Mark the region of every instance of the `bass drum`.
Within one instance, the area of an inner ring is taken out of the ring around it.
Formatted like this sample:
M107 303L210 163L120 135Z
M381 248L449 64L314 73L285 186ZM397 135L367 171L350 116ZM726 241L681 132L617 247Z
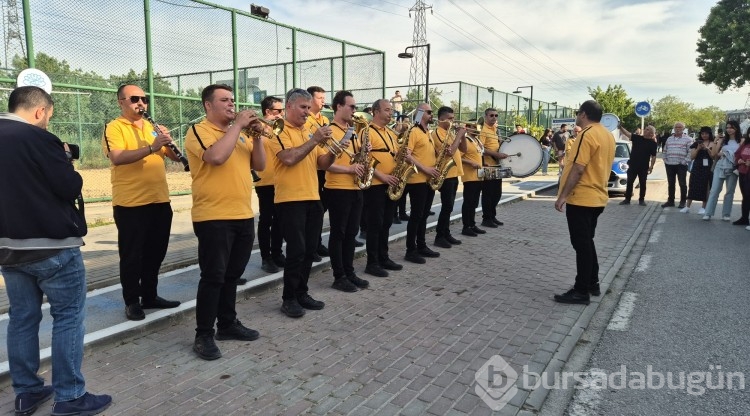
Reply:
M500 159L500 166L510 168L513 177L520 178L524 178L532 175L538 171L542 163L544 150L537 139L527 134L517 134L509 137L506 141L501 144L499 151L508 155L508 158Z
M614 114L610 113L606 113L602 115L600 122L608 131L613 132L617 130L620 122L620 120L618 116Z

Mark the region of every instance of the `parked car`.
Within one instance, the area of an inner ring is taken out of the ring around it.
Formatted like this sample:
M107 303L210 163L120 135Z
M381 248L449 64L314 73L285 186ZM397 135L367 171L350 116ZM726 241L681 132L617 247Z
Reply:
M615 156L608 181L608 192L611 194L624 194L626 189L628 164L630 157L630 148L631 142L617 140L616 143Z

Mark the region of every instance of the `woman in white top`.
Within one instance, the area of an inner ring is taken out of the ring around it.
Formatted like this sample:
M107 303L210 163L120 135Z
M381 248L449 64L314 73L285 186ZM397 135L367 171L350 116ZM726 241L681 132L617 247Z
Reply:
M702 219L706 221L710 220L714 213L717 203L719 194L721 191L724 183L726 180L726 188L723 202L722 213L722 220L726 221L730 221L734 194L738 178L734 161L734 154L742 140L742 136L738 122L734 120L728 121L725 129L726 133L724 139L717 138L711 151L711 156L716 161L713 173L713 179L705 214Z

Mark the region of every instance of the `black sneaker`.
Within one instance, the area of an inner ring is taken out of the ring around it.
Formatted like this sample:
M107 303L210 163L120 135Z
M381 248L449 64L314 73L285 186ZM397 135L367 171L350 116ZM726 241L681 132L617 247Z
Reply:
M295 298L290 300L284 300L281 307L281 311L286 315L293 318L297 318L301 317L305 315L305 311L300 304Z
M417 250L418 254L424 257L431 258L436 258L440 256L440 253L432 250L428 247L422 247Z
M378 277L388 277L388 272L382 267L378 264L369 264L365 267L364 271L365 273Z
M320 262L322 261L322 257L316 253L314 253L313 256L313 262Z
M145 309L159 309L174 308L180 305L180 301L172 301L164 299L158 296L153 299L149 300L144 299L141 303L141 307Z
M588 305L590 302L590 297L588 293L583 294L572 289L560 295L554 295L554 299L556 302L570 304L581 304Z
M127 305L125 309L126 316L128 320L138 321L145 319L145 314L140 304L138 303L132 303L134 304Z
M685 202L680 202L680 204L678 206L679 209L685 208L686 204L685 206Z
M484 220L480 223L483 227L492 228L498 228L498 225L496 224L491 220Z
M77 399L71 401L59 402L54 403L52 410L52 415L55 416L78 415L95 415L104 411L112 404L112 397L108 395L94 395L88 392Z
M639 202L639 206L647 206L646 202L642 199L640 199Z
M54 392L54 388L51 386L43 386L41 390L37 392L27 392L18 394L15 398L15 405L14 407L16 416L25 416L33 414L39 407L53 396Z
M625 199L618 204L620 205L630 205L631 201L629 199Z
M407 252L404 258L407 261L418 264L422 264L426 263L426 262L425 258L420 255L415 251L407 251Z
M486 231L480 228L475 225L474 227L473 225L471 229L477 234L486 234Z
M354 247L361 247L365 245L366 244L360 241L355 239L354 245L356 246Z
M243 278L239 278L238 280L237 278L237 285L240 286L244 285L248 283L248 279Z
M663 208L669 207L673 207L675 206L674 201L667 201L660 206Z
M321 257L328 257L330 254L328 249L325 245L321 244L320 244L317 249L317 254Z
M262 263L261 268L264 271L268 273L276 273L280 270L278 266L270 259L262 259Z
M495 218L493 218L492 221L495 225L502 226L504 225L504 223Z
M280 256L274 256L272 259L275 264L280 268L284 268L286 263L286 259L284 255L282 254L278 255Z
M311 310L322 310L325 306L325 302L316 300L309 295L310 294L305 293L304 295L298 296L297 300L299 305L303 308Z
M402 224L402 223L401 219L397 216L394 216L392 223L393 224Z
M360 231L358 238L362 240L366 240L367 238L367 232L365 231Z
M435 215L435 212L431 210L430 210L428 214L428 216L431 216Z
M209 335L196 335L193 346L193 350L200 358L208 361L215 360L221 358L222 354L218 347L217 347L213 336Z
M405 213L403 213L399 215L399 218L403 221L408 221L410 219L410 215Z
M436 237L434 243L435 246L448 249L452 247L452 245L448 242L446 238L442 237Z
M750 225L750 221L747 220L749 219L743 219L741 218L731 223L734 225L740 225L745 226Z
M461 234L467 236L473 237L477 237L479 235L470 227L465 227L467 228L463 228Z
M380 266L384 269L389 270L398 271L403 269L403 266L401 264L395 263L392 259L388 258L386 260L382 261L380 261Z
M445 237L445 239L452 245L459 245L462 243L460 242L462 241L458 240L451 235L450 234Z
M243 326L240 321L235 319L235 320L228 328L218 328L215 337L216 340L230 340L253 341L259 338L259 332L255 330Z
M592 296L600 296L601 294L600 286L601 285L597 284L596 285L589 288L589 294Z
M369 281L360 278L355 274L347 276L347 279L359 289L363 289L369 287Z
M350 293L355 292L359 289L346 277L345 277L335 279L333 285L332 283L332 288L345 292Z

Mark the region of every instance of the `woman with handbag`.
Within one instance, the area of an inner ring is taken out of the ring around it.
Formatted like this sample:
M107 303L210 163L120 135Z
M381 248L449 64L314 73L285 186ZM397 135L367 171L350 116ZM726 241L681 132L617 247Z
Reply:
M689 188L687 196L686 207L679 211L683 213L689 213L692 201L702 201L702 206L698 213L700 215L704 215L712 180L712 167L713 161L710 151L714 139L712 130L709 126L705 126L700 129L698 140L690 146L690 157L692 161L690 172ZM714 146L718 147L720 145L716 144Z
M742 194L741 217L736 221L732 223L735 225L750 225L749 217L750 213L750 128L748 128L743 141L734 155L735 162L739 175L739 186ZM750 226L745 228L750 230Z
M705 214L702 219L706 221L710 220L714 213L718 200L719 193L721 192L724 182L726 182L726 189L723 202L722 213L722 220L726 221L730 221L735 188L738 180L738 176L735 172L734 155L737 150L742 139L742 135L740 131L739 123L734 120L728 121L725 129L726 133L723 140L719 138L714 142L714 146L711 153L713 158L716 162L713 173L713 179L707 205Z

